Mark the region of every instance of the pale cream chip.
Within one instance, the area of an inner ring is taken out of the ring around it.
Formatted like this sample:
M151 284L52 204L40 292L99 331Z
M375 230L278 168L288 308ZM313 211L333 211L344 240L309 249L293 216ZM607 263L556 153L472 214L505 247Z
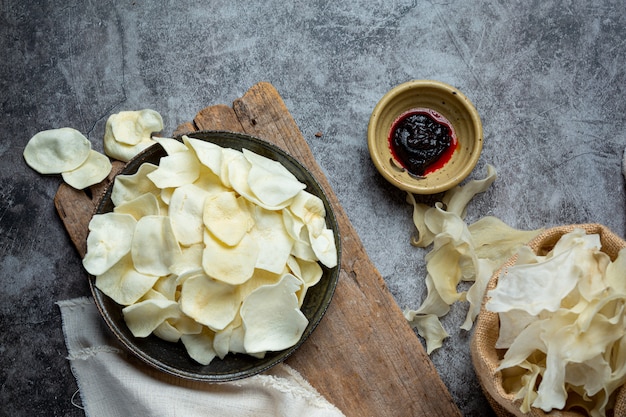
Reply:
M302 183L281 164L279 162L266 158L244 149L243 152L247 159L252 163L248 177L248 185L255 196L266 205L270 207L275 207L287 203L307 186Z
M215 332L213 343L213 347L218 357L222 359L230 352L239 353L243 353L243 337L241 337L241 343L237 343L236 337L238 333L244 335L240 332L235 332L235 329L240 328L242 324L241 318L238 310L235 318L223 329ZM232 338L234 334L236 338ZM231 340L233 341L232 346L231 345Z
M269 210L279 210L285 207L289 201L283 202L282 204L274 206L270 206L258 198L251 189L249 183L249 178L251 167L252 167L249 161L240 154L240 157L231 159L228 163L227 169L225 171L228 176L228 185L235 191L247 200L254 204Z
M291 255L287 261L287 265L294 275L301 279L306 287L312 287L318 283L323 275L323 271L320 265L316 262L299 259Z
M195 185L191 184L187 184L174 189L169 202L169 209L168 213L170 218L174 234L178 240L182 245L189 246L202 242L204 229L203 218L203 211L208 193Z
M242 176L238 171L246 168L249 164L245 159L241 151L230 148L222 148L222 155L219 175L223 185L228 188L236 188L231 183L231 175L232 175L238 178ZM230 171L236 171L233 173Z
M152 137L152 140L161 145L167 154L171 155L175 153L188 151L187 146L182 142L172 138L158 137Z
M159 166L149 163L143 163L134 174L121 174L116 176L111 194L111 199L114 205L118 206L126 202L130 201L146 193L157 193L158 189L154 184L147 176L150 173L156 170Z
M206 230L204 236L205 249L203 253L202 265L206 274L213 278L232 285L238 285L247 281L253 274L259 252L259 244L247 234L243 238L238 245L231 247L224 245Z
M278 274L270 272L265 270L259 269L255 269L253 276L249 280L244 283L237 286L239 298L243 300L251 293L258 288L265 285L272 285L278 283L284 273ZM285 273L288 272L286 269Z
M152 215L161 215L161 206L156 196L152 193L145 193L132 200L126 201L118 206L114 207L114 212L122 214L130 214L137 220L145 216Z
M254 166L261 168L266 172L283 180L298 181L298 180L284 165L277 161L258 154L245 148L241 150L246 159Z
M326 267L331 268L335 267L338 263L338 257L334 234L331 229L323 229L321 233L318 236L314 237L310 235L311 248L321 263L325 265Z
M187 136L183 136L183 142L194 151L200 162L216 175L219 176L222 174L222 158L223 148L213 143L193 138Z
M213 348L213 342L215 334L207 328L204 328L202 332L198 334L190 334L182 335L180 340L181 340L191 358L203 365L208 365L217 356L215 351Z
M201 273L187 278L182 285L180 300L181 310L188 316L215 331L221 330L230 324L238 313L240 302L237 292L236 287L213 279Z
M192 319L181 313L180 317L169 318L162 322L153 332L154 335L164 340L172 342L178 342L183 335L201 334L203 326Z
M170 271L171 273L180 277L188 273L194 273L202 271L202 259L204 248L203 242L198 244L192 245L187 247L183 246L181 248L181 254L177 256L174 262L170 267Z
M136 223L135 230L132 241L131 250L134 265L137 270L145 274L160 276L164 276L170 273L169 267L174 263L181 253L180 247L173 232L169 217L163 216L145 216Z
M105 134L103 146L104 145L104 153L111 158L125 162L129 161L143 151L156 143L153 139L146 139L135 145L128 145L115 141L113 137Z
M130 254L127 254L118 262L102 274L96 276L96 286L105 294L121 305L129 305L134 303L147 293L153 286L159 278L158 276L143 274L135 270Z
M251 229L250 233L252 237L258 244L260 250L255 267L275 273L282 273L287 262L288 257L290 256L294 241L285 228L282 213L268 210L258 206L253 206L252 211L255 227Z
M281 212L283 217L283 221L285 228L291 237L295 240L299 240L304 226L304 222L299 218L292 213L291 210L283 209Z
M135 337L143 338L148 336L162 323L166 320L172 318L180 317L181 313L178 303L174 301L157 299L149 299L124 307L122 311L125 321L129 329Z
M200 169L198 179L192 183L198 187L210 194L215 194L220 192L229 191L230 189L224 186L221 181L220 177L215 174L208 168L200 164Z
M228 246L236 246L255 224L245 200L237 195L233 192L223 192L209 196L205 201L201 216L204 226L219 240L224 244Z
M111 127L111 132L116 141L128 145L136 145L146 139L151 137L152 133L159 132L163 129L163 121L161 115L156 111L148 109L133 111L123 111L109 116L107 122Z
M302 189L295 197L288 207L290 212L299 218L308 228L310 233L314 236L318 236L326 226L325 219L326 213L323 201L318 197Z
M165 188L161 189L159 196L160 196L160 200L167 206L169 206L171 199L172 196L177 187L167 187L169 188Z
M308 261L318 261L318 257L313 250L309 236L309 233L306 227L302 227L300 231L300 237L296 240L294 242L292 249L291 254L296 257Z
M177 276L171 273L170 275L159 277L154 284L152 288L154 291L162 296L166 299L174 301L178 300L177 292L178 286L177 280Z
M90 154L91 148L91 144L87 138L81 133L75 129L71 128L58 128L39 132L30 139L23 151L23 155L27 164L33 169L39 173L44 174L59 174L76 169L86 161Z
M174 153L161 158L158 168L146 176L159 188L179 187L183 185L190 184L197 180L200 172L200 164L194 153L188 150Z
M156 111L148 109L133 111L124 111L111 115L107 120L105 127L105 132L103 141L105 154L112 158L127 162L142 151L156 143L152 138L152 133L159 132L163 129L163 121L161 115Z
M300 288L301 283L298 278L290 274L285 274L277 284L264 286L258 288L245 298L242 304L240 312L244 328L244 345L245 351L251 353L269 351L279 351L295 345L302 335L308 324L308 320L300 310L296 293ZM269 304L267 300L273 300Z
M94 150L91 150L87 159L80 166L73 170L62 172L62 178L66 183L76 189L82 190L88 187L99 183L107 177L111 171L112 165L108 157Z
M123 257L130 252L134 229L137 222L131 215L111 213L97 214L93 216L89 224L89 234L87 240L87 252L82 262L86 270L91 274L95 276L101 275L118 262Z
M159 338L166 341L174 343L180 340L182 334L175 326L171 324L170 319L167 319L158 326L153 330L153 334Z

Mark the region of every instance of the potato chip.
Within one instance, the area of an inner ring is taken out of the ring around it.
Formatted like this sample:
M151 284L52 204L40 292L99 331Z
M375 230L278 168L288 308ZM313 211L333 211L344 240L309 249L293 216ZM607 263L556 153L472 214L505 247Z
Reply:
M187 146L182 142L172 138L156 137L151 138L157 143L161 145L167 154L170 155L180 152L187 152L188 150Z
M87 159L78 167L70 171L65 171L61 173L64 181L73 188L81 190L88 187L99 183L107 177L111 171L112 165L108 157L94 150L91 150Z
M183 136L183 141L187 146L192 148L200 162L211 170L215 175L220 176L222 173L222 158L223 148L213 143L197 139L191 138L187 136Z
M71 128L58 128L39 132L30 139L23 151L23 155L27 164L33 169L41 174L59 174L77 169L80 166L85 162L90 155L91 148L91 144L87 138L81 133L75 129Z
M87 252L84 257L82 262L85 269L91 274L95 276L103 274L130 252L135 226L137 222L131 215L127 214L112 213L97 214L92 217L89 224L89 232L87 240Z
M111 194L111 199L114 205L118 206L124 203L132 200L146 193L157 193L158 189L154 184L147 176L147 175L156 170L159 166L149 163L142 163L135 174L121 174L116 176L114 182Z
M488 292L486 308L499 314L500 332L496 347L507 349L498 367L503 376L503 385L518 398L524 398L520 408L523 413L535 407L547 412L554 410L584 409L591 415L606 415L613 392L626 381L626 358L621 351L626 345L626 293L622 282L613 288L615 268L625 264L626 251L621 251L613 263L601 249L599 234L587 234L583 229L575 229L571 232L564 234L547 254L533 257L526 253L518 257L515 264L503 270L494 289ZM525 306L518 300L524 296L528 302ZM624 281L622 268L619 281Z
M284 226L282 213L268 210L255 205L252 209L252 214L254 221L254 228L250 229L250 234L259 247L259 253L255 267L259 269L263 269L275 273L281 273L284 269L291 252L294 242L288 233Z
M235 246L227 246L223 244L207 231L204 231L204 238L205 250L204 248L202 263L204 271L212 278L219 280L232 285L238 285L247 281L253 274L259 253L259 244L247 233L240 242Z
M188 247L182 246L180 255L176 257L173 264L170 265L170 272L179 277L187 273L194 273L202 271L202 257L204 249L204 243L199 243Z
M326 226L325 219L326 213L323 201L318 197L302 189L294 198L289 207L289 211L299 218L306 225L310 233L315 237L319 236Z
M199 243L203 241L204 226L203 221L203 211L208 193L195 185L191 184L188 184L175 188L169 202L169 209L168 214L171 220L172 229L177 239L182 245L189 246Z
M242 197L239 197L233 192L224 191L207 197L198 217L215 238L227 246L236 246L252 228L255 224L246 202Z
M200 165L194 153L188 150L183 152L177 152L161 158L157 169L146 175L157 187L162 189L172 187L179 187L187 184L191 184L198 178L200 170Z
M413 194L407 193L407 202L413 206L413 221L417 234L411 238L411 244L418 247L426 247L432 244L434 248L425 256L427 273L425 280L428 295L417 310L406 310L404 314L410 322L426 340L428 353L441 346L442 338L448 336L437 329L434 321L448 313L452 304L459 301L469 303L465 321L460 327L465 330L470 330L479 311L487 284L494 270L506 260L514 251L537 235L542 230L522 231L511 228L494 217L486 217L469 226L463 221L467 205L473 196L486 190L496 178L495 169L488 164L486 177L481 180L473 180L464 185L457 186L446 192L441 201L432 206L417 202ZM474 281L467 291L460 291L456 288L463 281Z
M181 313L177 302L168 300L149 299L124 307L122 312L126 323L133 335L141 338L149 336L157 327L167 319L179 317Z
M132 239L131 252L134 266L139 272L150 275L163 276L170 274L170 267L181 253L180 247L173 232L169 217L165 216L144 216L136 224L134 234Z
M236 287L210 278L204 274L200 273L187 278L182 285L180 300L181 309L185 314L214 331L222 330L233 321L238 312L241 301L237 293Z
M240 312L242 318L244 330L244 350L251 353L267 351L279 351L294 345L299 340L308 324L308 320L298 307L298 300L296 293L300 288L300 279L290 274L285 274L277 284L262 286L258 288L245 298L242 304ZM267 300L273 300L269 304Z
M243 350L243 338L241 338L241 343L237 343L236 338L238 333L243 334L240 332L235 332L235 328L240 328L242 324L241 318L237 310L237 314L231 323L223 329L215 332L213 343L213 348L217 356L222 359L230 352L241 353L245 353ZM235 338L232 337L234 333ZM239 349L235 346L241 347ZM231 345L231 339L233 342Z
M309 288L319 282L324 272L318 261L336 266L337 257L334 235L325 225L325 209L320 199L304 191L305 186L281 164L251 152L225 148L184 136L182 142L169 138L153 138L166 150L158 165L143 163L133 175L117 175L112 191L113 213L131 220L130 247L124 254L125 258L99 280L102 287L120 302L129 304L124 313L131 331L139 337L152 333L167 341L182 341L191 358L202 364L208 364L216 357L222 358L230 352L263 358L268 350L283 350L298 341L309 322L299 309ZM245 324L241 309L245 303L247 320ZM137 146L119 142L117 146ZM264 175L263 179L254 179L254 175Z
M111 128L111 133L115 141L127 145L136 145L145 140L150 138L152 133L159 132L163 129L163 121L161 116L158 112L149 109L134 111L123 111L109 116L107 123Z
M152 193L146 193L137 197L132 200L126 201L115 207L113 211L116 213L124 214L130 214L137 220L145 216L152 215L161 215L161 205L156 196Z
M323 229L321 233L317 236L309 236L312 250L322 264L329 268L335 267L338 263L337 251L334 234L331 229Z
M269 207L276 207L285 204L307 186L302 183L280 163L252 152L244 148L242 151L247 160L252 164L248 176L248 184L253 194L265 205Z
M111 115L107 120L105 127L105 132L103 141L105 154L112 158L125 162L129 161L140 152L156 143L152 138L152 133L158 132L163 129L163 122L159 113L153 110L147 109L136 111L124 111Z
M181 340L191 358L203 365L208 365L217 355L213 347L214 333L206 328L199 334L192 334L182 335L180 340Z
M159 278L158 276L143 274L135 270L130 254L127 254L114 265L102 274L98 275L95 282L97 287L105 294L121 305L130 305L134 303L147 293L155 284Z

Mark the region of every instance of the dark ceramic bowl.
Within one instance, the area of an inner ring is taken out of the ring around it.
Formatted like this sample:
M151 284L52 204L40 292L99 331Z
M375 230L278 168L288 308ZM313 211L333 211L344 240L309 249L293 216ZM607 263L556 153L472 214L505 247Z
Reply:
M123 345L131 352L146 363L164 372L188 379L212 382L223 382L245 378L265 371L283 361L299 347L312 333L324 315L333 295L339 275L340 264L330 269L323 266L323 275L319 283L308 289L301 310L310 322L299 341L293 346L283 351L269 352L261 359L243 354L229 354L222 360L216 358L208 365L201 365L190 358L181 342L175 343L165 341L153 335L146 338L138 338L132 335L123 318L122 307L100 291L95 285L95 277L89 276L90 287L96 304L107 325ZM341 252L339 230L335 215L323 190L311 173L296 160L278 147L261 139L238 133L215 131L199 131L187 136L214 143L220 146L239 150L246 148L263 156L279 161L302 182L307 185L306 190L322 199L326 210L326 225L333 230L338 252L338 260L341 261ZM144 162L157 164L166 153L161 146L157 144L140 153L126 165L120 174L134 174ZM97 208L97 213L105 213L113 210L113 204L111 200L112 185L106 192Z

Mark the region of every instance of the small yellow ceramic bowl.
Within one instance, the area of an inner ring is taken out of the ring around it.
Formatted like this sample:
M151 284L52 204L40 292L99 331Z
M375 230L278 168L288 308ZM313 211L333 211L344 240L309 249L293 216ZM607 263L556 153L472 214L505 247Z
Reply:
M483 132L481 120L475 108L468 98L455 88L442 82L430 80L414 80L396 86L383 96L374 109L368 125L368 145L372 161L383 177L395 186L403 190L417 194L434 194L448 190L463 181L473 170L480 156L483 143ZM389 143L389 135L395 121L406 112L417 108L429 109L442 115L451 125L457 138L458 144L449 160L437 169L422 176L410 174L393 155Z

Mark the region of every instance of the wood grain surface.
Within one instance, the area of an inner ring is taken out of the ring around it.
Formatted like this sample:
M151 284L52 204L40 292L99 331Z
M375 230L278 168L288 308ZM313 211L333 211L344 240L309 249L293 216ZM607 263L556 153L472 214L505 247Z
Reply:
M299 129L276 89L270 83L262 82L255 85L230 106L214 105L199 111L193 121L179 126L173 135L202 130L226 130L246 133L272 142L289 153L309 169L323 187L335 211L339 225L342 242L341 270L338 285L328 311L312 335L286 362L296 369L324 396L350 417L421 416L461 416L459 411L415 334L408 324L380 274L368 257L359 238L314 157ZM62 184L54 198L57 211L80 255L84 256L86 249L87 226L101 195L122 165L115 163L114 172L103 183L91 188L87 194Z

